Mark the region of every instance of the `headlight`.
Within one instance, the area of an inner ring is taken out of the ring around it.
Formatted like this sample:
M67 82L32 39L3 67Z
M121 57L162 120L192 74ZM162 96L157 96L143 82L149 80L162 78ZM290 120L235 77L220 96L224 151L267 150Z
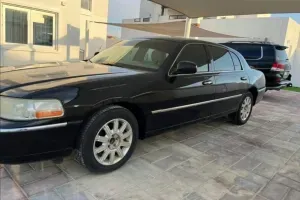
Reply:
M55 118L60 117L64 115L64 110L62 105L60 101L55 99L43 100L20 99L0 96L0 117L4 119L13 120L29 120L42 119Z

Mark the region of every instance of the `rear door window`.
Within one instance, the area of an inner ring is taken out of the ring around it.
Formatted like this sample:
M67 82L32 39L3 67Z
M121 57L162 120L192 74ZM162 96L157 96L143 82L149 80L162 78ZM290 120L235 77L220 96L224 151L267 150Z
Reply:
M286 47L278 46L275 47L276 56L276 60L279 61L284 61L288 60L288 57L286 51L285 52Z
M243 70L242 66L238 57L235 53L231 52L229 53L231 54L234 65L236 71Z
M217 71L233 71L235 70L232 58L229 51L223 48L218 47L214 46L209 46L209 49L211 53L214 63L214 70Z

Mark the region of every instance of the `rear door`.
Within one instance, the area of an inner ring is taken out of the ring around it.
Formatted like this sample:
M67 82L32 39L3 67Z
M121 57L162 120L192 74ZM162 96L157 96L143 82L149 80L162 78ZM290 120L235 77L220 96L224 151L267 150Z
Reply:
M216 46L209 46L208 48L213 61L214 72L219 72L215 76L215 92L216 90L215 97L215 102L213 112L213 114L218 114L225 113L230 111L234 111L237 109L242 98L242 95L245 94L248 88L248 76L242 67L241 63L238 57L235 53L231 52L224 48Z

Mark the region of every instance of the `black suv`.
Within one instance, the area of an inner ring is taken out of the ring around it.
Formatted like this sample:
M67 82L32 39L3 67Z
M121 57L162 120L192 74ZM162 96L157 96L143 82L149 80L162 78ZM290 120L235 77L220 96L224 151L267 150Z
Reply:
M265 42L255 42L249 41L245 42L237 41L235 42L228 42L223 44L236 50L240 52L244 57L250 66L256 69L261 71L265 74L267 90L279 90L284 87L291 85L290 78L291 65L288 59L288 57L285 50L289 47Z

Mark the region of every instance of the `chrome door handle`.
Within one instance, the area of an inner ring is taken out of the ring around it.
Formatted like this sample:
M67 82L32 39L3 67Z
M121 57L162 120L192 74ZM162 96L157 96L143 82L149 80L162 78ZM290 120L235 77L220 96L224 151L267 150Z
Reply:
M211 81L203 81L202 84L205 85L212 85L214 83Z
M241 80L246 81L248 79L245 77L241 77Z

